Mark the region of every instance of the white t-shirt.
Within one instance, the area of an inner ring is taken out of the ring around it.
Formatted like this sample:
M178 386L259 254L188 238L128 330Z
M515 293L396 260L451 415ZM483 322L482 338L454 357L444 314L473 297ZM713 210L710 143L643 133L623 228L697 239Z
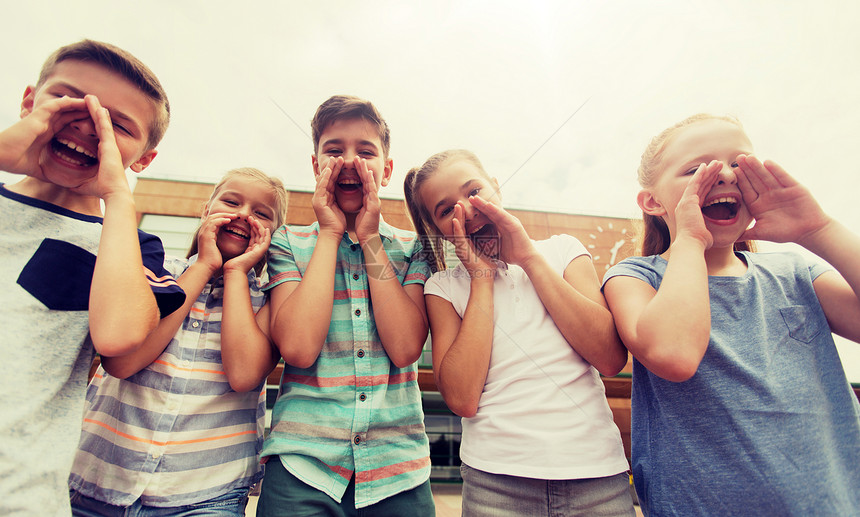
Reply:
M486 472L541 479L579 479L610 476L628 469L620 435L606 401L603 385L596 370L571 348L544 307L532 283L521 267L513 265L498 271L494 286L494 321L493 346L486 383L475 416L463 419L463 435L459 457L469 466ZM424 294L436 295L450 302L457 313L463 318L470 293L470 278L464 267L460 265L453 269L436 273L426 282ZM568 235L558 235L534 244L560 276L574 258L589 254L578 240Z

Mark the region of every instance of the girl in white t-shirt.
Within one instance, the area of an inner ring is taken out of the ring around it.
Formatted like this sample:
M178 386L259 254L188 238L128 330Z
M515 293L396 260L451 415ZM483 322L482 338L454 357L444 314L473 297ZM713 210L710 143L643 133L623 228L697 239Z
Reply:
M431 330L434 374L439 391L452 411L464 418L461 450L464 516L541 515L550 507L565 515L633 515L626 461L618 429L614 424L598 373L615 376L627 362L627 353L617 337L591 258L581 243L569 235L558 235L544 241L531 241L518 219L502 208L498 182L486 173L475 155L467 150L451 150L431 156L421 167L410 170L405 181L406 200L414 225L436 271L424 288ZM445 269L443 240L451 243L461 264L452 269Z

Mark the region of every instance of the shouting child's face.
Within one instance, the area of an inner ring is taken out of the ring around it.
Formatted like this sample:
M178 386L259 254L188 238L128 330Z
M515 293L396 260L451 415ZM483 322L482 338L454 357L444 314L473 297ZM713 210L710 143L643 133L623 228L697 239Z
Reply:
M462 214L459 218L467 238L471 240L478 252L489 258L497 258L499 250L498 232L492 222L472 205L469 196L478 196L501 207L501 200L497 181L489 176L468 160L452 159L442 164L423 184L420 191L421 200L433 223L443 237L449 241L455 237L453 220L458 213Z
M653 187L645 190L640 196L640 204L644 203L643 210L649 209L651 214L663 217L674 240L675 233L675 209L689 182L699 165L717 160L723 165L708 193L699 201L705 225L714 238L714 247L731 246L750 224L752 219L743 201L735 174L736 158L741 154L751 154L753 145L739 126L730 122L718 119L700 121L680 129L666 144L659 162L660 175Z
M139 172L146 168L155 156L157 151L146 149L149 133L156 115L156 106L148 97L129 81L120 75L98 64L74 60L66 60L57 64L53 72L39 88L27 87L21 106L21 117L26 116L42 103L63 96L82 98L87 94L95 94L102 106L108 109L113 123L116 142L120 152L123 166ZM70 188L78 187L94 179L98 172L98 141L93 120L87 110L82 110L78 119L59 129L43 149L40 161L47 180L59 186Z
M314 172L318 176L330 158L342 157L344 162L339 174L336 179L335 196L339 207L345 214L354 214L359 212L363 206L364 194L362 183L357 170L357 160L364 160L372 173L377 188L388 184L392 171L392 160L384 156L383 149L379 134L373 124L362 118L338 119L325 128L320 136L317 154L312 157Z
M274 232L277 206L276 196L271 186L257 179L243 176L234 176L225 181L204 211L204 217L217 213L230 214L237 216L231 222L220 227L215 240L225 262L244 253L248 247L252 237L253 230L249 217L256 219L263 228L268 228L270 233Z

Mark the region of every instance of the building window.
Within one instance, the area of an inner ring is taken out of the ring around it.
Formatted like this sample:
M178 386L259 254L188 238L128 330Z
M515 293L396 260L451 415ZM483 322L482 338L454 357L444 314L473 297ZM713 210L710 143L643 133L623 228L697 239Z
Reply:
M144 214L141 219L139 227L142 231L158 236L161 240L167 256L178 257L185 257L190 246L193 235L200 223L200 218L151 214Z

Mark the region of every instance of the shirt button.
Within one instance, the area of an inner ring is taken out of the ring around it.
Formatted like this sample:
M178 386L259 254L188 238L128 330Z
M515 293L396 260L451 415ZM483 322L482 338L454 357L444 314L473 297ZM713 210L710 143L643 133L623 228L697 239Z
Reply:
M365 354L364 350L363 349L359 349L357 352L357 356L360 358L363 358Z
M192 323L192 327L194 328L198 328L200 325L199 321L193 321Z
M365 393L361 393L359 396L359 400L361 401L365 401L367 397Z
M361 437L357 435L356 435L353 440L353 441L356 445L360 444L361 440Z
M361 312L361 310L360 309L356 309L354 312L355 316L360 316Z
M358 246L356 244L352 244L350 247L350 248L352 251L356 251Z
M359 278L359 274L355 273L352 276L352 277L354 280L358 280Z
M515 290L515 285L511 284L509 287L509 289L513 290L514 288Z

